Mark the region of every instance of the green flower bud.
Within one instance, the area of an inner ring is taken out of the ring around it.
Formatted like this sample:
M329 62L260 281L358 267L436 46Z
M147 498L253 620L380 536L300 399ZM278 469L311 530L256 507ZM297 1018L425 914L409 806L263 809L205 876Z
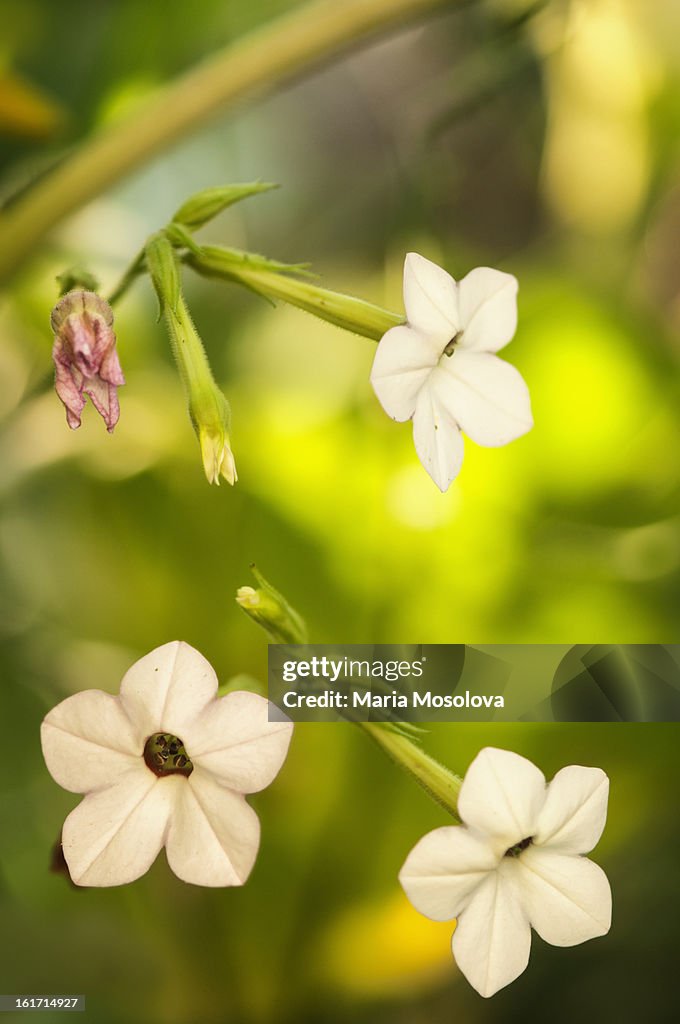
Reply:
M229 445L228 427L230 420L230 407L225 397L218 391L216 396L217 406L221 407L216 429L211 423L199 420L192 413L192 420L197 423L197 427L205 475L209 483L213 483L219 486L219 479L221 475L231 486L237 481L237 474L233 454Z
M252 183L228 185L204 189L190 197L175 213L172 220L193 229L200 227L216 216L229 206L247 197L279 187L273 183L256 182Z
M230 414L229 403L216 384L202 343L193 323L184 299L180 291L175 311L167 304L165 311L172 347L187 395L189 414L200 444L204 470L209 483L219 484L220 476L233 485L238 479L229 440Z
M264 577L253 564L251 570L259 586L255 588L248 586L238 588L236 601L249 616L264 629L275 643L296 644L307 644L307 631L305 623L301 616L287 601Z

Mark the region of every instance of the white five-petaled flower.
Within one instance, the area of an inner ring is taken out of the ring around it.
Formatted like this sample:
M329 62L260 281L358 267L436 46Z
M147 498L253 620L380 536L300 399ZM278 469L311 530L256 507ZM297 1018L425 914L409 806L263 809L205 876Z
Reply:
M134 664L124 676L118 697L98 690L83 691L64 700L45 717L41 732L43 752L49 772L64 789L87 795L66 819L62 835L63 851L73 882L85 886L111 886L132 882L147 871L164 845L171 870L183 881L205 886L243 885L251 871L259 845L259 819L243 795L259 791L271 783L285 759L293 728L291 722L269 723L267 699L248 692L234 692L217 699L218 678L205 658L186 643L172 642L153 651Z
M463 974L482 996L489 997L518 977L528 965L532 926L545 941L556 946L570 946L607 933L611 923L611 891L604 871L584 856L597 844L605 825L609 783L603 770L572 765L559 771L548 786L540 769L516 753L485 747L470 765L459 794L458 811L465 825L438 828L424 836L408 855L400 874L401 884L416 910L437 921L458 918L452 942L454 958Z
M417 253L408 253L404 267L404 300L407 322L389 329L379 343L371 374L371 383L386 413L398 422L413 419L414 444L420 461L440 489L444 492L459 472L463 457L462 431L480 445L492 447L503 445L526 433L533 425L528 389L518 370L494 355L513 338L517 323L517 280L512 275L488 268L476 268L458 283L444 270Z

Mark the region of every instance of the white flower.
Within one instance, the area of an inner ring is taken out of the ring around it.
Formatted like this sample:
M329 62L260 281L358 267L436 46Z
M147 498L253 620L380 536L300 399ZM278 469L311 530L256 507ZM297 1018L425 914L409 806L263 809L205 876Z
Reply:
M493 355L513 338L517 323L517 281L512 275L488 268L475 268L457 284L446 271L416 253L408 253L404 267L404 302L408 322L390 329L379 342L371 374L371 383L386 413L398 422L413 419L414 444L420 461L440 489L444 492L459 472L463 457L462 431L480 445L493 447L503 445L526 433L533 425L529 394L525 383L517 369Z
M64 700L45 717L41 732L43 752L50 774L67 791L88 794L66 819L62 838L64 855L74 883L86 886L110 886L132 882L147 871L164 845L171 870L184 881L203 886L243 885L251 871L259 845L259 819L242 795L257 792L271 783L285 759L292 731L291 722L268 723L268 700L249 692L234 692L216 699L218 682L212 667L196 650L182 642L172 642L153 651L134 664L122 680L119 697L97 690L82 691Z
M528 965L532 926L545 941L556 946L570 946L607 933L611 923L611 890L602 868L583 856L597 844L605 825L609 782L603 770L572 765L559 771L547 788L543 773L528 760L509 751L485 747L470 765L459 794L458 809L465 826L440 827L422 838L408 856L400 874L400 881L413 907L426 916L439 921L457 918L452 944L455 960L468 981L483 996L490 996L518 977Z

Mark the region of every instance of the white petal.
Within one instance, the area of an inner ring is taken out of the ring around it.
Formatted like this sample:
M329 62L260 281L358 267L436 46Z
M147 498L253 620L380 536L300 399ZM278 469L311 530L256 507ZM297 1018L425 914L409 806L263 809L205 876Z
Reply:
M425 335L437 340L441 343L439 351L455 336L461 325L458 310L458 299L456 282L445 270L423 257L415 253L408 253L405 260L403 285L405 309L408 323Z
M458 915L470 895L497 864L498 859L487 845L469 833L467 829L455 826L436 829L423 837L410 852L400 872L399 880L409 900L421 914L438 921L450 920Z
M221 786L207 773L196 767L182 790L171 822L166 845L168 863L175 874L184 881L203 886L223 886L242 885L250 873L258 851L260 830L257 815L242 797Z
M462 464L464 452L463 440L456 421L451 415L447 406L440 401L437 394L428 383L419 393L413 420L413 434L416 451L423 466L442 492L446 491L459 472Z
M183 729L196 715L202 711L217 691L218 681L213 669L202 655L186 643L172 642L159 647L138 661L128 670L121 684L120 695L124 708L135 727L138 739L143 744L149 736L157 732L168 732L184 740Z
M480 752L468 768L458 798L458 812L465 823L495 840L494 847L499 855L523 839L533 836L539 813L545 800L545 778L536 766L516 753L487 746Z
M143 748L136 740L134 731L122 707L119 699L102 691L88 690L69 697L49 712L41 726L41 740L44 757L50 774L64 788L72 792L83 793L112 784L124 773L141 761Z
M466 350L484 352L496 352L512 339L517 325L517 300L518 282L512 275L488 268L476 268L458 283L458 295L461 325L464 333L459 345Z
M518 858L518 878L522 901L532 925L544 940L556 946L571 946L608 933L611 924L612 903L610 886L604 871L596 864L584 857L564 855L540 848L530 847Z
M548 786L546 801L539 815L533 845L548 847L552 850L567 854L585 854L592 850L600 839L606 821L609 781L607 775L599 768L569 766L559 771Z
M503 445L526 433L533 426L529 390L520 373L515 367L493 355L455 350L451 357L444 356L430 378L432 388L436 391L441 403L447 407L458 423L462 431L478 444L490 447Z
M413 415L418 393L437 363L443 350L443 343L433 343L432 339L408 325L399 325L386 332L379 343L371 372L371 382L377 397L387 414L397 421L405 421Z
M140 761L140 767L130 771L115 785L85 797L65 821L62 838L64 855L73 881L82 886L113 886L132 882L148 870L162 847L178 784L187 782L182 778L159 779Z
M525 969L529 959L531 936L529 923L511 881L502 872L494 871L482 882L459 917L452 941L453 954L460 969L472 986L484 997L490 996L517 978Z
M216 776L222 784L239 793L254 793L268 786L276 776L285 759L293 730L292 722L269 723L268 718L268 700L251 692L237 691L210 703L198 717L184 731L183 739L188 753L194 764Z

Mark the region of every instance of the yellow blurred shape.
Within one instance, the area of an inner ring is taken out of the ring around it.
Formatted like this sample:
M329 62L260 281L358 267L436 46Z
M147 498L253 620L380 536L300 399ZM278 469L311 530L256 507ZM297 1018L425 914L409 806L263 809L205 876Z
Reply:
M417 913L402 893L396 893L383 902L349 908L332 923L320 949L320 969L330 984L354 995L364 997L385 997L415 993L435 986L453 975L455 967L451 951L451 938L456 922L434 922Z
M644 452L643 431L662 406L663 398L654 391L643 361L635 357L630 340L595 307L588 307L576 294L555 296L544 316L527 325L524 336L526 347L523 366L531 387L536 431L541 439L532 452L544 486L574 496L604 489L613 482L625 482L639 475L640 464L651 455L658 459L659 453Z
M594 110L584 110L572 107L561 112L559 123L553 122L546 159L547 188L552 205L564 220L588 232L607 233L625 225L635 213L644 194L649 172L645 127L634 118L609 118Z
M100 124L109 124L121 120L133 111L159 87L158 82L150 75L144 72L130 77L121 82L115 82L101 104L98 113L98 120Z
M649 175L649 150L645 119L645 106L652 80L651 58L643 48L625 0L574 0L569 10L563 43L548 65L549 111L544 170L544 186L553 209L562 219L591 234L614 232L626 226L636 213L645 193Z
M643 48L625 0L588 0L587 4L581 1L572 5L572 14L568 31L570 37L565 48L562 71L566 85L574 94L580 92L582 101L605 110L627 112L644 109L652 70L649 54Z
M255 395L267 394L267 406L273 401L281 407L276 417L280 430L290 434L313 429L333 419L366 397L366 383L376 345L370 340L342 332L337 328L282 302L273 310L262 302L253 309L254 314L241 327L238 355L240 373L247 377Z
M66 119L66 113L63 107L32 84L11 70L0 70L0 133L39 140L52 137L62 128Z
M412 463L397 470L391 478L387 495L388 507L394 519L403 525L415 530L430 530L454 520L459 509L461 497L458 487L454 484L444 496L435 491L435 486L417 459L414 451Z

